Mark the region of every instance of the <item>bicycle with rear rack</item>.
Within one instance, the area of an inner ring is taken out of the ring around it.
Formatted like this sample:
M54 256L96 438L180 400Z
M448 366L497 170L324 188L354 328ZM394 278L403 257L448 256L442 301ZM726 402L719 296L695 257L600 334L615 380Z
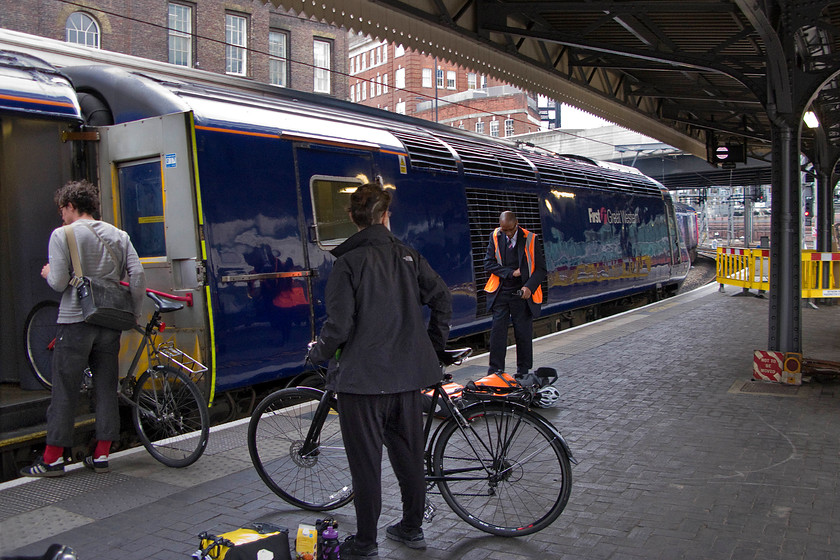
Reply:
M424 424L426 481L430 492L436 488L454 512L473 527L492 534L509 537L527 535L546 528L561 514L568 501L572 485L571 463L576 462L560 432L549 422L529 408L536 395L536 387L522 387L502 395L470 394L470 404L456 403L442 387L453 378L444 371L442 381L434 386L430 411L445 410L443 415L428 414ZM306 387L294 387L277 391L268 396L255 408L249 423L248 442L250 457L260 477L273 492L290 504L313 511L327 511L349 504L353 498L352 484L338 419L338 398L333 391ZM459 363L472 352L468 349L446 351L445 366ZM425 516L428 521L434 516L435 507L427 497Z
M147 289L147 295L154 303L154 310L145 326L137 325L133 329L142 336L127 373L119 380L118 391L120 401L130 406L132 419L139 440L154 458L169 467L185 467L194 463L204 452L209 436L209 415L207 403L195 381L207 370L205 366L175 346L173 340L158 343L158 335L166 328L160 317L164 314L182 309L184 304L172 300L189 301L188 297L175 296ZM36 378L47 388L51 387L52 370L51 363L57 328L58 303L42 302L33 309L26 321L24 330L26 354ZM91 390L95 373L87 368L80 391L87 392ZM148 361L148 368L138 373L138 366L144 353Z

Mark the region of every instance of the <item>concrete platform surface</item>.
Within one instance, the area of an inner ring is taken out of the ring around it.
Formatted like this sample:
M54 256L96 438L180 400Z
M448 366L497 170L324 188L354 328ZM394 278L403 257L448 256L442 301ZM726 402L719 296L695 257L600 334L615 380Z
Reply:
M714 285L650 306L535 341L536 365L557 367L562 398L558 406L541 412L561 429L580 464L573 468L573 489L566 510L550 528L529 537L506 539L482 534L457 518L438 495L432 495L438 514L425 528L429 549L419 553L384 538L384 527L400 518L397 482L386 468L379 548L381 558L502 559L828 559L840 557L840 382L824 379L793 388L750 381L753 350L767 347L768 300L719 293ZM191 556L201 531L221 533L258 520L296 528L301 523L313 523L319 515L293 508L269 492L251 466L245 438L245 422L214 428L206 454L194 465L182 470L163 467L141 449L111 456L112 473L98 475L75 467L62 478L14 481L0 485L0 556L43 553L51 542L71 545L83 560L177 559ZM840 361L840 307L802 310L805 358ZM479 378L486 370L487 356L480 356L453 370L458 380ZM356 527L353 507L334 511L342 538ZM515 352L510 349L507 364L513 366Z

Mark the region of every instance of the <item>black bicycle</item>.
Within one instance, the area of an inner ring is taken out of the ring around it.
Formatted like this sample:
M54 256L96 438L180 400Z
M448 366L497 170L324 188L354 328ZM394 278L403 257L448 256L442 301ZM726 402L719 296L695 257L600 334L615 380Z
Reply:
M535 394L535 388L522 388L503 395L467 394L473 402L467 405L454 402L442 387L452 379L444 371L443 380L434 386L430 410L446 410L448 417L442 420L429 413L425 424L426 448L426 480L431 491L436 486L446 502L459 517L474 527L489 533L507 537L528 535L546 528L562 513L568 501L572 485L571 463L575 461L563 437L553 425L529 408ZM353 499L352 484L338 421L337 398L334 392L307 387L296 387L276 391L261 401L251 416L248 433L249 454L259 475L272 491L290 504L313 511L327 511L346 505ZM471 353L470 349L447 351L447 365L459 363ZM426 518L432 519L434 507L427 501Z

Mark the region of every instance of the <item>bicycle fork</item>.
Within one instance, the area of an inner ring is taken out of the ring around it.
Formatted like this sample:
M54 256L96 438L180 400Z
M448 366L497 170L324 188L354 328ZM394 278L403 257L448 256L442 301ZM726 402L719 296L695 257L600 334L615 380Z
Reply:
M298 452L300 456L304 457L311 456L317 456L320 443L320 433L330 409L330 403L334 393L329 391L325 391L316 409L312 423L311 423L306 437L301 448Z

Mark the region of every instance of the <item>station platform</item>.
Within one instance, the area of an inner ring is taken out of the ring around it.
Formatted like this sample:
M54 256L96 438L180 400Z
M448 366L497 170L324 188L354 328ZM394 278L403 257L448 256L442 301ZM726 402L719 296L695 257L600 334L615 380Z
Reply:
M430 495L437 508L436 518L425 526L428 551L413 551L384 537L384 528L400 518L398 486L389 468L385 472L379 550L380 558L500 559L676 559L836 559L840 527L840 381L817 379L798 387L751 381L753 350L767 348L768 299L737 296L739 289L720 294L713 284L672 299L535 340L535 366L554 366L561 375L556 385L564 396L556 408L540 411L562 431L580 464L573 467L573 487L566 510L554 524L540 533L516 539L494 537L475 530L452 513L438 494ZM60 479L19 479L0 485L0 556L19 554L41 555L53 542L71 545L82 559L187 559L197 547L199 532L223 533L257 520L287 526L292 536L300 523L312 524L323 515L294 508L270 493L250 464L245 436L246 420L213 428L206 454L194 465L183 470L165 468L141 448L112 455L110 474L95 474L77 466ZM840 307L804 308L802 312L805 358L840 361ZM477 379L486 372L487 356L479 356L452 370L457 380ZM355 530L353 505L334 511L342 538ZM508 366L514 365L515 350L508 350Z

